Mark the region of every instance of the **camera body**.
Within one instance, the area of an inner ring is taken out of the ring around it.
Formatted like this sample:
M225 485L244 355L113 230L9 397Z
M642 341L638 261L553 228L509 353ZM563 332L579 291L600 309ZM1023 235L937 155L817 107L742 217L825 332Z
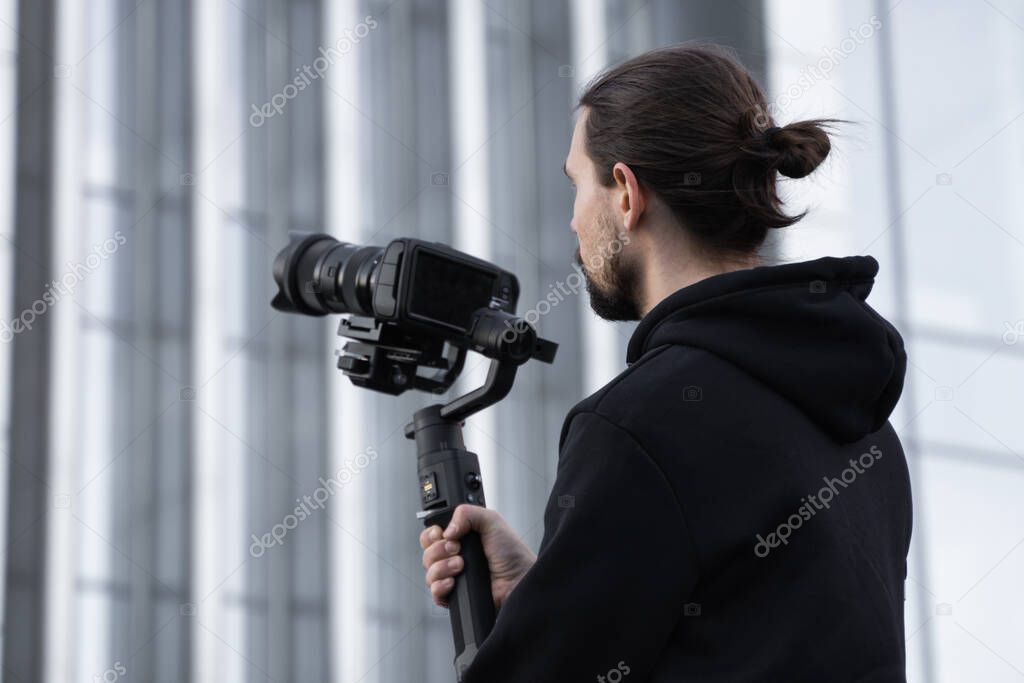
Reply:
M452 384L463 367L466 350L474 350L494 360L520 365L533 357L550 363L557 345L538 338L532 327L514 315L520 288L513 273L439 243L401 237L382 247L356 245L339 241L325 234L292 233L289 245L276 256L273 271L279 290L271 304L277 310L320 317L332 313L348 314L339 324L338 335L351 339L339 353L338 367L358 386L394 395L413 389L442 393Z
M280 252L274 264L274 274L281 290L271 303L276 310L314 315L349 313L439 336L465 335L471 330L473 312L482 308L514 313L519 294L519 285L514 275L492 264L439 243L410 238L397 238L384 247L360 246L338 241L328 235L293 233L290 245Z
M481 308L514 313L519 294L519 285L514 275L494 265L437 243L408 238L394 239L384 248L376 279L373 283L372 314L377 320L394 322L407 327L418 327L446 335L465 335L471 330L473 313Z

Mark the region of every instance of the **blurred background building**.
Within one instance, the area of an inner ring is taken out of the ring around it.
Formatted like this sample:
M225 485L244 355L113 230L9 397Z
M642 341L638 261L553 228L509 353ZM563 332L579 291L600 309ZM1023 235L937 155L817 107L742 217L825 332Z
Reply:
M532 308L571 274L570 189L561 172L578 88L605 66L653 47L699 37L731 45L765 84L780 123L819 115L849 119L827 164L808 180L786 182L792 209L812 212L768 248L783 261L867 252L881 261L881 273L871 302L903 332L911 357L907 388L893 420L911 457L917 512L907 605L909 679L918 682L1024 680L1024 429L1020 429L1024 360L1024 95L1024 8L1011 0L762 0L0 0L0 521L3 681L332 681L351 683L451 681L452 648L447 613L432 607L420 567L414 451L400 428L427 396L377 397L353 388L334 367L335 320L309 319L271 311L271 262L290 230L328 231L343 240L378 244L406 235L448 242L518 273L522 285L521 312ZM562 345L555 365L524 368L512 397L468 422L466 443L481 456L490 501L535 549L541 538L543 506L554 477L558 431L567 408L622 370L630 326L598 322L581 292L541 312L540 331ZM334 478L328 502L298 519L296 508Z

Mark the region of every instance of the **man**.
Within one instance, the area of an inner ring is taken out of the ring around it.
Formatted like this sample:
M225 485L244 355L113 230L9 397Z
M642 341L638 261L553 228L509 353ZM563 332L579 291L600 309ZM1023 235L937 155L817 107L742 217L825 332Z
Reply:
M763 91L732 54L718 47L688 44L644 54L602 75L583 95L565 169L576 190L572 226L594 311L608 320L641 320L629 342L624 372L571 410L562 428L557 475L545 513L545 533L536 557L493 510L461 505L448 529L428 528L421 537L428 586L441 605L463 567L458 540L470 529L480 532L491 573L498 621L463 679L469 683L600 681L905 681L904 586L912 516L909 478L901 444L887 419L901 394L906 361L901 337L865 302L879 265L869 255L781 265L763 265L757 251L769 231L800 219L783 213L776 188L778 173L797 179L811 173L829 154L828 120L771 125Z

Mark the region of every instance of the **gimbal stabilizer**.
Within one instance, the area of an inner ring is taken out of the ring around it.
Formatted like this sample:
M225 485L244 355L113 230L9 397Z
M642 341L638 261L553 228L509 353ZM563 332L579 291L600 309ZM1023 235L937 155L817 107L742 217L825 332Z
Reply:
M275 259L274 276L280 289L272 304L278 310L319 316L331 312L355 314L341 320L337 334L350 339L339 352L338 367L358 386L397 395L411 388L443 394L463 369L467 349L491 359L485 384L448 402L419 409L405 428L406 437L415 440L422 510L416 515L425 525L446 527L460 503L486 505L478 457L464 447L461 422L471 415L503 399L511 389L519 366L531 359L552 363L557 349L556 343L539 338L528 322L514 315L519 286L514 276L489 263L441 245L409 239L395 240L386 247L359 247L322 235L293 234L291 243ZM472 531L461 539L464 570L456 579L448 601L456 654L454 663L459 681L496 621L488 566L479 535Z

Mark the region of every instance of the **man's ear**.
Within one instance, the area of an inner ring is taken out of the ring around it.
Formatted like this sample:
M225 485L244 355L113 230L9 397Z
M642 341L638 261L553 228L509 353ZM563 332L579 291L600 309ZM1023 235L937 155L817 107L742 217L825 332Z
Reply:
M613 166L613 177L615 184L612 189L614 196L614 206L618 210L621 221L621 227L627 234L635 229L646 208L646 200L634 173L626 164L619 162Z

